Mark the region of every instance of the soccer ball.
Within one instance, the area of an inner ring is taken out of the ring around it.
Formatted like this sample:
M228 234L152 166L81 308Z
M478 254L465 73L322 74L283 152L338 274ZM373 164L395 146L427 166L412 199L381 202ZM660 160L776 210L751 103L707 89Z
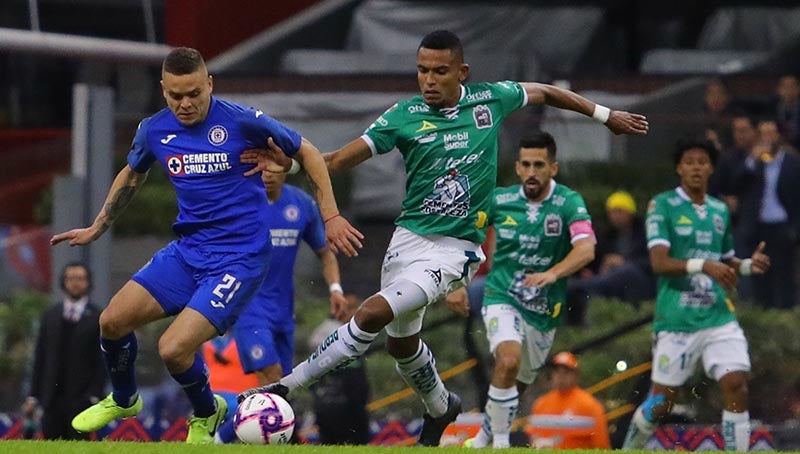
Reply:
M295 417L293 409L287 401L279 395L267 393L258 393L248 397L239 404L233 418L234 429L237 436L242 442L249 444L285 444L289 442L295 426Z

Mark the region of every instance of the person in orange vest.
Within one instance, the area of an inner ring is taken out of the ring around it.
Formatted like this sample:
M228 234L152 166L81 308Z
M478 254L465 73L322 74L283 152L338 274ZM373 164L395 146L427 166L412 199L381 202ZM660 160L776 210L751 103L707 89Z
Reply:
M235 339L228 331L223 335L206 342L202 347L202 353L205 361L208 366L210 388L228 402L228 410L224 420L227 421L231 419L237 408L237 397L238 393L258 385L258 380L255 374L244 374Z
M596 398L578 386L579 378L578 360L571 352L560 352L552 358L551 385L553 389L536 400L532 407L529 423L526 432L530 438L532 447L554 449L610 449L610 444L604 407Z

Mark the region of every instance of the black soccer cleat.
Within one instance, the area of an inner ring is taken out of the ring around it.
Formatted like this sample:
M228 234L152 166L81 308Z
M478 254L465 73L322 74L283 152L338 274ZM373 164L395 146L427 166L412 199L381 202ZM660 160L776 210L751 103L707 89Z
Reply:
M444 431L449 424L455 420L462 410L462 405L460 397L451 391L448 398L448 408L445 414L440 417L435 418L426 413L424 416L423 424L417 445L422 446L430 446L434 447L439 446L441 437Z
M289 388L279 382L273 383L257 387L246 390L241 393L237 395L237 402L240 403L247 398L255 394L264 393L276 394L285 399L287 398L289 392Z

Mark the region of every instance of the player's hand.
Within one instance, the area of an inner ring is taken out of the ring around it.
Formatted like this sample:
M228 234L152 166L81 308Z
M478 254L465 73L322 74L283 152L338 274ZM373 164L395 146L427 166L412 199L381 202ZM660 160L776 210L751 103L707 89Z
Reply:
M766 273L769 269L771 265L770 258L764 252L765 246L765 242L761 241L754 252L751 257L752 263L752 274L762 274Z
M548 270L543 272L537 273L527 273L523 285L530 287L539 287L541 288L547 285L554 283L559 277L553 272Z
M445 301L448 308L455 313L465 317L469 316L469 300L466 288L461 288L453 292L452 292L445 297Z
M51 247L63 241L68 241L69 246L85 245L91 243L102 235L102 233L93 227L89 227L85 228L75 229L69 231L54 235L50 240Z
M611 110L609 118L604 125L615 134L646 135L649 129L649 123L644 115L630 113L625 111Z
M253 168L244 173L245 176L250 176L263 171L278 173L284 173L288 172L293 162L273 140L270 136L267 141L267 148L263 149L249 149L244 151L240 156L240 162L248 164L256 164Z
M354 257L359 255L357 249L364 247L360 241L364 239L364 235L350 224L345 218L340 215L336 215L325 222L326 237L330 248L335 253L342 253L349 257Z
M706 260L703 266L703 272L711 277L716 281L727 291L731 291L735 289L738 283L738 274L735 269L722 262L717 262Z
M346 322L350 318L349 315L351 312L350 304L343 294L337 291L330 293L331 315L337 320L342 322Z

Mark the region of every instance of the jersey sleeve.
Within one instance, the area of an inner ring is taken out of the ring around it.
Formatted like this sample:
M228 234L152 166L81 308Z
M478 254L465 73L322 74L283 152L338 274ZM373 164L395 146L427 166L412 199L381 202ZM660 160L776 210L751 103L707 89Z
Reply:
M295 155L299 149L301 144L301 135L297 132L259 110L251 108L241 112L239 119L239 124L242 130L247 145L256 148L265 148L268 137L272 137L275 143L283 150L286 155L291 156Z
M670 228L666 203L664 199L655 198L650 201L648 205L648 210L646 220L646 226L647 246L650 248L660 245L669 247L671 244L669 233Z
M397 103L386 111L380 116L367 128L362 137L367 143L372 151L372 155L388 153L394 149L398 140L398 132L400 124L400 114Z
M500 81L492 84L492 90L496 96L500 99L504 114L507 115L518 109L526 106L528 102L527 93L520 83L512 81Z
M139 173L147 172L157 158L150 148L147 142L147 133L149 129L150 121L150 117L140 122L133 140L127 157L127 161L130 167L135 171Z
M308 223L304 229L302 239L315 251L324 248L327 244L325 229L324 224L317 204L311 197L305 197L305 208L308 219Z
M565 218L570 231L570 238L572 243L585 238L590 238L596 241L596 237L591 222L591 217L585 204L583 197L579 193L574 193L569 196L565 205Z

